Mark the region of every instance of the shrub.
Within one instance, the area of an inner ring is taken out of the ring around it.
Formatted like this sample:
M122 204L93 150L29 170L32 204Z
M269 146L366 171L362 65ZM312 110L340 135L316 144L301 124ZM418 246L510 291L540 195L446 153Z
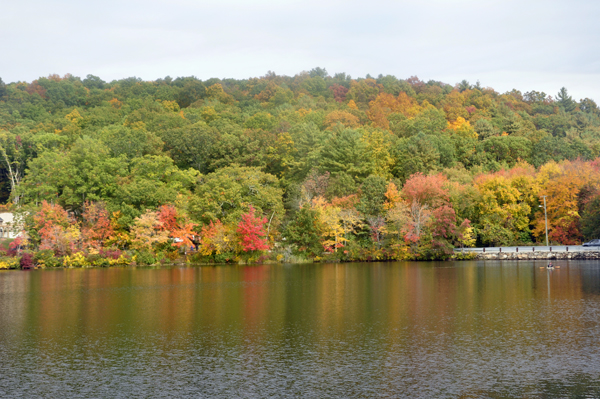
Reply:
M30 253L23 253L22 257L20 259L20 265L22 269L26 269L35 267L34 266L34 259L32 254Z
M143 251L138 251L134 257L135 260L137 264L144 265L152 265L157 263L157 260L152 252L145 250L141 250Z
M171 261L174 261L178 259L179 257L180 256L178 251L167 251L169 252L165 252L165 256Z
M190 263L203 263L207 262L208 257L199 252L194 252L187 257L187 261Z
M456 260L471 260L476 259L477 255L476 253L472 252L458 252L454 254L453 258Z
M70 256L66 255L63 259L63 265L66 267L81 267L89 265L89 264L86 259L86 258L82 252L78 252Z
M103 256L102 254L98 253L89 253L86 258L86 262L91 265L99 267L106 267L110 266L110 260Z
M0 256L0 270L3 269L16 269L20 267L20 262L19 258L2 256L1 258Z
M0 240L0 251L3 252L7 252L11 243L15 240L14 239L8 238L3 238L1 239Z
M225 253L215 254L214 257L214 261L217 263L231 263L237 260L236 255L232 252L223 252Z
M16 238L8 245L8 249L7 254L10 256L17 256L17 255L24 245L24 240L20 236Z
M111 266L118 265L129 265L134 260L126 254L122 254L116 259L109 259L109 262Z
M62 266L60 259L56 258L54 252L48 249L46 250L39 251L34 255L34 259L38 266L45 267L58 267Z
M123 253L124 252L118 249L102 249L98 252L102 257L110 259L115 260L119 259Z

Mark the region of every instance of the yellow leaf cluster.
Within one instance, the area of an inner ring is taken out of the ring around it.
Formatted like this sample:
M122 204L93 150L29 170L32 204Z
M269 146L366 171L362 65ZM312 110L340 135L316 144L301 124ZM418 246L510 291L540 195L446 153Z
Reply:
M321 233L321 235L324 239L321 243L325 246L332 247L335 249L341 244L347 240L344 236L345 231L340 222L340 214L342 210L341 208L330 204L322 197L317 197L312 199L311 204L312 208L317 211Z
M206 88L206 94L208 98L215 99L219 101L224 104L232 104L236 101L232 96L224 92L222 85L217 83Z
M296 113L297 114L302 118L306 116L307 115L313 111L310 109L301 108L297 110Z
M387 93L380 93L375 100L370 102L367 114L370 120L377 126L385 129L389 129L389 125L388 116L393 113L400 113L409 118L413 118L421 112L422 108L414 98L410 97L403 92L402 92L396 97Z
M72 123L76 123L83 118L76 108L74 110L65 116L65 117L68 121Z
M167 110L173 112L179 112L180 110L179 104L175 101L171 101L165 100L160 104Z
M454 122L447 122L447 128L457 135L462 137L469 138L477 138L478 135L470 124L470 122L466 120L462 117L458 117Z
M122 107L123 103L116 98L114 98L110 100L109 103L112 107L118 109Z
M356 116L348 112L336 110L329 113L326 117L324 123L329 130L338 124L338 123L343 125L345 127L354 128L360 126L360 119Z
M63 259L63 265L66 267L80 267L87 266L88 264L86 259L83 253L82 252L78 252L70 256L66 255Z
M389 182L387 186L385 194L386 200L384 204L384 209L387 210L392 209L395 205L396 203L400 202L402 198L401 195L398 190L396 185L392 182Z
M165 230L161 230L162 225L158 219L157 212L148 210L140 217L136 218L131 229L131 237L132 235L131 245L133 249L142 250L150 250L153 245L167 242L169 238L169 232Z
M365 146L365 153L366 159L368 159L372 166L372 174L388 179L391 178L391 169L395 163L395 159L390 152L390 148L392 147L393 135L387 131L379 129L369 130L364 131L361 140Z

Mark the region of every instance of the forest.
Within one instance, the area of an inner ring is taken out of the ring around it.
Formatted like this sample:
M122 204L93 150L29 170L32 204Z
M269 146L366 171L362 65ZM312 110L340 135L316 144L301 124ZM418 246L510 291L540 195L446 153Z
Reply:
M0 199L2 211L16 213L24 233L4 249L0 269L31 262L45 267L127 264L151 264L179 259L184 252L192 262L280 262L426 259L450 259L454 247L516 245L534 245L545 242L543 195L546 199L549 241L556 244L579 244L585 239L600 238L600 109L592 99L573 100L565 87L553 96L538 91L497 93L494 89L465 81L456 84L380 75L354 79L342 72L331 76L325 69L317 68L291 77L268 72L265 76L241 80L182 77L145 81L135 77L107 82L96 76L51 75L31 82L0 82Z

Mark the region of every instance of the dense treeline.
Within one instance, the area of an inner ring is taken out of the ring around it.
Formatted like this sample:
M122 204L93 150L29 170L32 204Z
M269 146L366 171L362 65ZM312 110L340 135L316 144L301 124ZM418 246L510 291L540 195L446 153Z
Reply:
M542 92L499 92L463 81L454 86L435 81L424 82L415 77L403 80L388 76L354 79L342 73L331 76L322 68L289 77L268 73L265 77L242 80L226 79L166 78L148 82L134 77L108 83L97 77L51 76L28 83L0 83L0 140L2 179L1 197L7 206L25 215L29 249L47 251L47 255L88 257L106 250L153 259L172 253L172 242L198 245L197 257L209 260L257 259L261 255L288 259L291 253L308 258L328 256L340 259L439 258L448 257L454 245L500 245L539 242L545 240L540 196L547 195L550 241L569 245L599 235L599 194L600 110L592 99L573 100L564 88L554 97ZM99 239L88 232L97 230L105 231Z

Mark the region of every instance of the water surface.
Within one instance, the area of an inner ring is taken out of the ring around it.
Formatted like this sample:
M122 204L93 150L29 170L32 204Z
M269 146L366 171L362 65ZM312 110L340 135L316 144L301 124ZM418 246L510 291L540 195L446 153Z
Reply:
M0 397L208 397L424 397L492 397L600 397L600 263L596 261L564 262L553 272L540 267L544 262L472 262L449 263L377 263L196 267L151 269L131 268L12 271L0 272Z

